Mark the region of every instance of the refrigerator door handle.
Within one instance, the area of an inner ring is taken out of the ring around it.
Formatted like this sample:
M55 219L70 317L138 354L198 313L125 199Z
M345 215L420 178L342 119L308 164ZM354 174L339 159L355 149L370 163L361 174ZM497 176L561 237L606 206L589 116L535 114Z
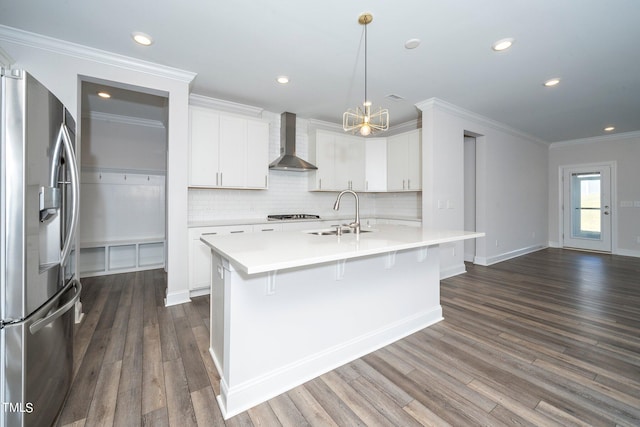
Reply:
M54 297L29 317L36 318L41 316L45 316L32 323L29 327L30 334L35 334L43 328L55 320L63 315L73 307L78 300L80 296L82 288L81 284L78 280L73 279ZM75 288L75 294L69 301L55 311L48 315L46 315L62 296L68 292L71 288Z
M56 172L60 157L60 141L62 141L65 149L65 159L68 165L68 170L70 178L71 192L71 216L67 235L62 246L60 258L60 265L64 266L69 255L74 241L79 213L79 181L77 164L73 147L67 126L63 123L60 129L54 157L55 164L52 169ZM57 177L57 173L52 172L50 182L51 187L58 187Z

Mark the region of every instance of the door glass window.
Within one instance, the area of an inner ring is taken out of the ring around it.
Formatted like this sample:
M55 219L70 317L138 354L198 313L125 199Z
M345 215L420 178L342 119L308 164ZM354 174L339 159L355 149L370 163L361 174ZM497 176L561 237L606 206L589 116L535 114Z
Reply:
M572 237L576 238L597 239L601 239L601 176L600 172L591 172L587 173L574 173L571 178L572 192Z

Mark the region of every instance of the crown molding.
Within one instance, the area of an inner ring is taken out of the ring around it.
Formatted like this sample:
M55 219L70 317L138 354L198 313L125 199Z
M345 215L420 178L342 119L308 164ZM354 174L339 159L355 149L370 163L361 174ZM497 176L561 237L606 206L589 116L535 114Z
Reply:
M50 37L2 25L0 25L0 41L4 41L47 51L53 53L101 63L108 65L179 81L190 84L198 73L192 72L137 59L130 57L70 42L64 41Z
M83 114L82 117L84 119L97 120L110 122L129 125L150 127L155 128L165 129L165 125L161 121L127 116L120 115L101 112L92 111L87 114Z
M15 62L11 56L5 51L0 46L0 65L1 67L10 68Z
M248 115L257 117L261 117L263 110L262 108L239 103L205 96L191 93L189 97L189 104L193 106L198 106L237 114Z
M526 139L544 146L548 147L549 143L533 136L494 120L481 115L462 108L438 98L434 97L415 104L418 109L424 111L430 108L436 108L447 112L458 117L475 122L518 137Z
M633 131L631 132L607 135L578 139L555 142L550 144L551 149L564 147L569 146L589 144L606 143L617 142L627 140L640 140L640 131Z
M323 120L313 119L306 119L308 123L308 129L320 129L330 131L339 132L337 131L343 132L342 125L337 124L332 122L323 121Z

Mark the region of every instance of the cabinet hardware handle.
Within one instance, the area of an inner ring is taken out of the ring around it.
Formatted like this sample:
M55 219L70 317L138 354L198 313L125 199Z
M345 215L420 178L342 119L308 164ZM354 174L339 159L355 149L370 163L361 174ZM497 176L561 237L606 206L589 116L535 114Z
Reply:
M219 184L219 172L216 172L216 186L220 185Z
M403 187L402 185L404 191L406 188L405 183L407 182L405 180L401 181L403 182Z
M269 176L265 175L265 188L269 187L268 186L268 177Z
M322 180L323 179L319 178L318 183L318 189L322 189Z
M410 179L408 179L407 182L407 189L411 189L410 183Z
M224 173L220 172L220 186L223 186L223 174Z
M244 230L233 230L235 231L230 231L231 234L240 233L244 233Z
M201 236L210 235L216 235L219 233L215 232L209 232L207 233L202 233Z

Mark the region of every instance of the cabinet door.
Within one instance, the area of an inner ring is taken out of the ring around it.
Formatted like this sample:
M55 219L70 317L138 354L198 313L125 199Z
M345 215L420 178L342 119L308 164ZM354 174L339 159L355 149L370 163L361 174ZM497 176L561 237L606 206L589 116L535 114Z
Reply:
M189 185L194 186L198 186L215 187L217 184L216 180L218 172L219 144L219 114L207 109L196 107L190 107L189 122Z
M336 186L334 177L335 173L335 144L336 136L333 134L322 132L318 132L316 138L316 165L319 169L315 172L316 176L316 190L334 190Z
M211 261L211 249L200 240L200 236L208 233L215 234L214 231L201 232L197 229L193 229L189 231L189 252L188 256L189 268L189 274L188 281L190 290L202 289L210 287Z
M247 120L239 117L221 115L220 118L220 155L219 168L220 172L219 187L245 187L245 179L247 171Z
M387 143L387 187L389 191L401 191L406 190L407 183L408 153L409 136L406 134L401 134L395 136L389 137Z
M409 190L421 190L422 179L421 178L421 134L420 130L409 133L408 146L407 188Z
M365 191L365 164L366 160L365 147L368 143L368 139L357 137L350 137L347 147L347 160L346 164L348 181L350 186L349 188L355 191Z
M267 188L268 167L269 161L269 124L265 122L250 120L247 124L247 157L246 182L245 186L251 188Z
M345 135L337 135L335 139L334 152L334 176L332 189L337 190L350 189L350 178L351 178L349 169L350 161L350 153L352 141L350 137Z
M387 190L387 142L386 138L370 138L366 140L365 153L365 174L366 178L365 187L365 191L375 191L382 192Z

